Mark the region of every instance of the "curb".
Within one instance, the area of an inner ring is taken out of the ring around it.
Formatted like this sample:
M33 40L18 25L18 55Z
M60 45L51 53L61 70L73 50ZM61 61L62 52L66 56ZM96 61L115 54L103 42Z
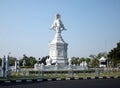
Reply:
M69 80L87 80L100 79L115 79L119 78L120 80L120 76L116 77L113 76L109 77L103 76L105 77L99 77L95 76L97 77L90 77L82 78L84 77L77 78L71 77L73 78L53 78L47 79L43 78L42 80L42 78L36 79L25 79L19 80L21 79L17 80L0 80L0 84L9 83L24 83L35 82L39 82L52 81L61 81L66 80L64 81Z

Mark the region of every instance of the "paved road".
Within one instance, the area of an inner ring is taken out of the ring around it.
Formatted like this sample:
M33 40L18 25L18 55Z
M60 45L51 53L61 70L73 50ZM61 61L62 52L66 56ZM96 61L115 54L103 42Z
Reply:
M48 81L37 83L12 83L4 84L0 84L0 88L120 88L120 79L93 79L91 80L74 80L60 81Z

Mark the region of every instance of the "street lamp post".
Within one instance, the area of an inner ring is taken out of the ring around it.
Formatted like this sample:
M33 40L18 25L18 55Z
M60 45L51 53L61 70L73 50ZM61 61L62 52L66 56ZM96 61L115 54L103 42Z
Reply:
M12 53L9 52L7 57L6 60L6 67L5 65L6 70L5 75L6 79L9 79L10 73L9 62L10 56L8 56Z

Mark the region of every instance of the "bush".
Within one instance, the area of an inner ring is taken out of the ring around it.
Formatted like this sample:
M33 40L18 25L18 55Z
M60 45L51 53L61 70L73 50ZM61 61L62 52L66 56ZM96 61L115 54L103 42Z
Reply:
M42 72L46 74L50 74L59 73L64 74L69 72L69 70L64 70L66 71L44 71ZM94 73L96 71L94 70L80 70L78 71L72 71L75 73L85 73L83 72L88 73ZM38 71L29 71L30 75L31 74L37 73L36 74L40 72Z
M20 68L34 68L34 66L20 66Z

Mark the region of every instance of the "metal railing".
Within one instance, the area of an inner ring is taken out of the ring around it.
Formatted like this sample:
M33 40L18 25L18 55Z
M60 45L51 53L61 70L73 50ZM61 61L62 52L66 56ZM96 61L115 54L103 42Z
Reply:
M11 77L16 77L14 76L18 77L17 76L21 78L32 78L30 77L35 78L69 78L73 77L77 78L84 77L82 78L91 77L104 77L104 76L108 77L115 76L113 77L117 76L120 76L120 69L112 68L90 68L86 70L75 70L71 69L67 70L51 70L47 71L39 69L40 70L30 69L21 69L21 71L19 72L12 72Z

